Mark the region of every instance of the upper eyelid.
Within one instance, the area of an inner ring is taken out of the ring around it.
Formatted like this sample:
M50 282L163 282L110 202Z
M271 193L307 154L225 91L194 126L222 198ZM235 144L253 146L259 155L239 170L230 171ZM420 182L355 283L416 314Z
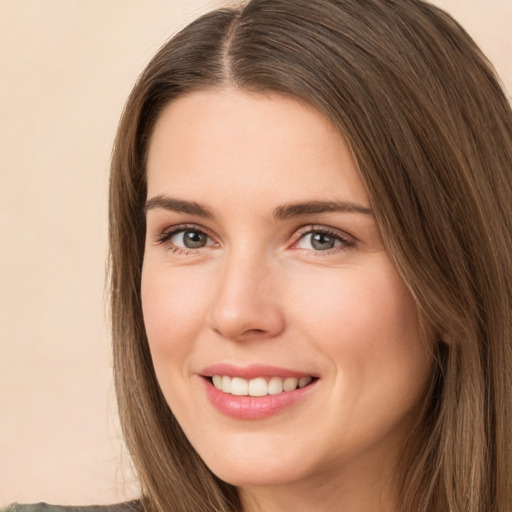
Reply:
M291 250L302 250L316 256L327 256L337 254L341 251L345 251L358 246L359 240L349 233L343 230L329 226L323 225L307 225L295 231L296 235L288 246ZM339 247L335 247L321 251L313 248L299 248L298 246L303 238L303 237L313 233L321 233L337 239L340 243Z
M170 238L174 235L180 232L189 230L193 230L204 233L206 235L217 243L216 238L211 232L210 230L205 227L198 224L185 223L183 224L173 225L157 231L153 237L156 242L168 240Z
M343 230L329 226L318 224L312 224L301 227L295 230L294 233L298 233L298 235L303 236L310 233L315 232L325 233L333 236L337 236L343 239L349 239L355 242L358 241L356 237L344 230Z

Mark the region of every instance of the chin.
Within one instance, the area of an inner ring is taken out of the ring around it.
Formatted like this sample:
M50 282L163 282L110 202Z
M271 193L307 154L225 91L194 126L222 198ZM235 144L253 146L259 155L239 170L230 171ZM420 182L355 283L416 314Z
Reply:
M245 465L237 465L233 467L210 468L215 475L222 480L234 486L239 487L274 486L289 484L301 479L301 475L295 470L288 471L286 468L276 468L260 467L256 466L252 467L248 467Z
M222 457L217 456L212 458L215 460L203 459L211 471L220 479L234 486L262 486L281 485L293 482L299 480L305 476L306 470L305 466L299 463L300 459L291 458L287 460L281 455L262 454L262 450L255 450L255 453L246 453L243 455L233 455L228 458L229 454L227 453Z

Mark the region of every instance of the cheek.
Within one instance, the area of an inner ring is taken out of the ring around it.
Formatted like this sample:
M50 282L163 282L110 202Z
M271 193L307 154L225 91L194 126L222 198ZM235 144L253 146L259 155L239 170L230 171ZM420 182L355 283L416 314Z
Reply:
M302 318L302 325L307 337L326 358L327 388L331 390L326 409L332 425L347 433L347 439L352 439L354 446L361 446L385 438L392 432L406 432L415 418L431 376L432 363L421 340L416 306L404 283L394 269L386 263L375 267L374 271L362 272L350 269L343 269L338 279L315 279L315 285L308 288L313 291L304 296L302 301L296 303L296 316Z
M319 273L310 283L302 283L309 289L307 294L296 294L295 316L300 319L308 339L313 340L317 347L330 358L340 384L351 389L355 395L370 390L378 392L379 387L386 386L389 390L403 386L413 377L418 383L417 393L430 373L429 364L420 335L416 304L402 280L387 258L366 270L346 268L339 270L338 276L333 276L331 271L323 276Z
M363 342L369 348L380 343L385 336L396 341L412 335L417 337L418 325L416 308L413 300L399 276L393 268L383 269L379 267L372 272L363 272L357 269L342 269L336 277L331 274L313 276L310 283L301 283L307 290L306 294L295 293L297 313L310 329L321 329L326 336L325 340L338 340L335 345L339 345L339 340L347 340Z
M142 270L141 294L144 323L156 371L160 365L175 361L178 365L192 348L192 341L201 327L198 318L203 318L207 307L204 280L188 278L186 269L179 273L153 269L149 263Z

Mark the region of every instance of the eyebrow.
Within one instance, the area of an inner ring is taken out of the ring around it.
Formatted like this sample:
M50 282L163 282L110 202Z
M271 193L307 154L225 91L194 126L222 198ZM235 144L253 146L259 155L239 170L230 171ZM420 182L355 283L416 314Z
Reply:
M276 208L273 212L274 219L279 220L283 220L298 216L303 216L315 214L330 213L357 213L372 216L373 214L371 209L357 203L346 201L334 200L336 201L311 201L285 204Z
M371 209L357 203L347 201L335 200L333 201L309 201L294 203L288 203L278 207L273 210L273 216L274 220L285 220L295 217L326 213L356 213L373 216ZM145 204L145 211L158 208L193 215L204 218L212 219L216 216L211 209L192 201L177 199L162 195L158 195L148 200Z
M189 214L204 218L214 218L215 216L210 209L195 202L176 199L161 195L148 199L145 204L145 211L158 208L169 210L181 213Z

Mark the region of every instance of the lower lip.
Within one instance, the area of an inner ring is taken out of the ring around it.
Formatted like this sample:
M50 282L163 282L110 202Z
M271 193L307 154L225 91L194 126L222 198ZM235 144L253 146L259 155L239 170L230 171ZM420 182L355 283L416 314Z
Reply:
M317 380L306 386L292 391L284 392L274 395L267 395L263 397L238 396L223 392L214 387L212 383L208 380L203 378L206 393L211 403L217 410L223 414L237 419L252 420L264 419L270 417L279 413L290 406L305 398L316 386Z

